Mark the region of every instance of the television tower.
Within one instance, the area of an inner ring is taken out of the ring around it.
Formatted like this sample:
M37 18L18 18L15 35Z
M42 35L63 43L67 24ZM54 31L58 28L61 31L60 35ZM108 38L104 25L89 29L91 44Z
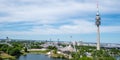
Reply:
M99 12L98 0L97 1L97 12L95 20L96 19L95 25L96 23L97 29L97 50L100 50L100 27L99 27L101 23L100 20L101 20Z
M4 43L8 43L10 39L7 37L6 38L6 42Z

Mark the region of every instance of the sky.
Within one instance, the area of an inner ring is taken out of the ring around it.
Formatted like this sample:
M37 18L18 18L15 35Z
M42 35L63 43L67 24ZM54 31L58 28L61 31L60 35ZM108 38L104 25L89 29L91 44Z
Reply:
M92 42L96 42L97 37L96 39L97 28L95 24L95 19L97 11L96 0L0 0L0 38L6 38L7 36L12 39L19 39L38 40L50 40L57 41L58 39L61 41L75 41ZM101 42L104 43L119 43L120 41L120 6L119 8L120 4L119 5L120 0L103 0L105 1L99 0L99 10L101 18L100 32L101 36ZM72 38L70 37L71 35L72 37Z

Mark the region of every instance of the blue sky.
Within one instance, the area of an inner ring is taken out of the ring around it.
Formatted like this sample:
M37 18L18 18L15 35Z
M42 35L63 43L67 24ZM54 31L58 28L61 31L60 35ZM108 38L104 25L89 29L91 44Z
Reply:
M96 42L96 31L97 29L95 25L95 18L97 10L96 7L96 0L55 0L0 0L0 38L4 38L8 36L9 38L14 39L20 39L45 40L49 40L50 38L55 41L57 41L58 37L61 41L68 41L72 40L77 41L92 42ZM119 2L120 2L119 0L107 0L103 1L99 0L99 7L101 19L101 24L100 28L101 34L101 42L112 43L119 43L120 41L120 10L119 6L120 6ZM71 40L70 36L74 36L73 37Z

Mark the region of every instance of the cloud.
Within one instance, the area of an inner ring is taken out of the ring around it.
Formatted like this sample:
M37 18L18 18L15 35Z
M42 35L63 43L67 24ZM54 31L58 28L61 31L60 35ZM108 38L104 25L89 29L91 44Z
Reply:
M94 0L90 1L86 0L16 0L0 0L0 12L3 12L1 13L0 14L0 24L1 22L0 28L4 30L0 31L3 33L1 34L16 35L29 35L50 34L85 34L94 33L96 32L96 28L94 22L96 11L96 1ZM107 14L118 13L119 15L119 10L118 6L120 5L118 2L118 0L110 1L111 0L107 0L103 1L100 1L100 10L101 14ZM119 32L120 29L119 26L101 26L101 30L103 33L110 32ZM108 19L107 17L106 19ZM114 8L111 8L112 7ZM29 26L31 27L28 27ZM19 29L16 29L17 28Z
M6 0L1 0L1 4L0 6L2 9L0 11L9 14L9 15L5 17L1 17L0 20L1 18L0 22L12 22L27 21L37 21L45 23L48 23L48 21L51 22L49 21L53 21L53 22L60 19L61 18L77 15L79 14L81 16L88 16L90 14L95 12L96 10L96 1L94 0L90 1L84 0L77 1L79 0L63 0L65 1L61 0L43 0L45 1L41 0L20 0L18 1L14 0L10 1ZM100 1L101 5L102 6L99 6L103 8L100 8L102 13L105 13L113 11L118 12L119 9L113 4L118 3L115 1L116 2L112 1L105 0L107 1L102 2L104 1ZM111 6L115 7L117 8L112 9L111 10ZM108 3L110 4L107 4Z
M115 32L113 33L117 32L116 33L120 32L120 26L102 26L101 28L101 32L106 33L110 33L113 32L111 33Z
M38 25L31 27L33 28L28 28L29 30L15 31L8 31L10 30L6 31L8 30L4 31L0 31L3 33L1 34L12 35L28 35L26 36L33 35L52 35L67 34L87 34L96 33L97 28L94 24L93 22L89 22L85 20L73 20L72 19L71 24L66 24L58 26L57 27L56 29L54 25L44 25L38 26ZM120 32L120 26L100 26L100 29L101 33L113 33L114 32L115 33Z
M16 1L14 0L10 1L4 0L6 1L1 2L1 6L0 6L2 9L0 11L5 12L9 14L10 15L6 17L2 17L0 18L1 20L0 22L15 22L19 21L17 22L22 21L41 21L39 22L43 21L47 21L50 20L48 21L52 20L50 21L59 20L57 19L62 18L67 16L71 16L77 14L79 11L81 15L82 14L86 12L86 13L91 11L95 9L93 6L95 5L90 3L91 6L88 5L90 4L84 3L79 3L75 1L71 0L72 1L65 0L67 1L55 0L50 0L52 1L46 0L45 1L39 0L41 1L37 0L29 0L31 1L26 0L22 1L24 0ZM27 4L22 4L22 3L28 3L27 2L32 4L27 5ZM21 3L22 5L18 5L16 4L20 4ZM43 4L40 4L41 2ZM39 4L37 4L38 2ZM85 7L87 8L84 8ZM90 10L87 10L88 9Z

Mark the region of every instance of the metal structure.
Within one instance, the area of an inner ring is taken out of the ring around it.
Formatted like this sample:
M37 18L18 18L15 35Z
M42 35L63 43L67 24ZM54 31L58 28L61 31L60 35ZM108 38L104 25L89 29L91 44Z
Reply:
M76 40L75 42L72 38L74 37L72 36L70 36L71 40L71 45L73 45L74 52L77 52L76 45L77 45Z
M98 0L97 3L97 12L95 20L96 19L95 25L96 23L97 29L97 50L100 50L100 27L99 26L101 25L101 21L99 20L101 20L99 12L98 4Z

